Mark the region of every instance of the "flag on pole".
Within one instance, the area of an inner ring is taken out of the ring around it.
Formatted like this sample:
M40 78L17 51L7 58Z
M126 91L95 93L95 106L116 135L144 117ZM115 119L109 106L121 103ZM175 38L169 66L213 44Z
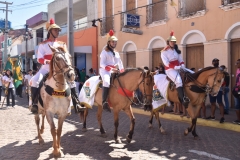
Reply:
M13 63L10 57L9 56L6 64L4 70L10 69L12 72L13 67Z
M14 71L13 76L14 80L14 84L15 88L19 88L17 87L22 84L23 77L22 76L21 70L21 66L19 58L18 58L16 62L15 60Z

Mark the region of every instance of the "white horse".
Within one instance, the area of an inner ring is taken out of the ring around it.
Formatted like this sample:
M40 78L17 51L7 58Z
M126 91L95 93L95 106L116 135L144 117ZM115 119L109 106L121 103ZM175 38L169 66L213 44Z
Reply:
M46 116L48 122L50 126L53 139L53 153L54 157L60 157L64 155L61 150L60 142L62 130L62 126L65 119L68 114L68 110L70 105L71 97L71 92L67 81L70 82L75 80L75 75L74 70L71 65L71 57L67 50L67 49L61 47L55 48L49 46L53 52L53 56L50 65L50 70L49 75L43 86L40 89L40 94L42 101L43 107L39 100L38 105L39 110L37 115L35 115L35 120L37 127L39 142L41 144L45 143L41 135L44 129L44 117ZM53 120L55 114L58 116L58 125L57 130ZM40 131L39 126L40 118L38 114L42 114L42 126Z

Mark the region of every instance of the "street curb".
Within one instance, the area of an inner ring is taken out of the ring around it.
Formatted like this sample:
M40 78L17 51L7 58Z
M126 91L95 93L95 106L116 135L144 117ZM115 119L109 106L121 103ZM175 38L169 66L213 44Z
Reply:
M237 132L240 132L240 125L234 124L229 122L225 122L222 124L218 122L220 121L207 120L199 118L197 120L197 125L206 126L216 128L222 129L229 130ZM186 116L182 117L179 116L181 115L177 115L166 113L163 114L165 115L159 114L160 118L168 119L169 120L185 122L191 123L191 118L187 118ZM134 108L134 106L132 109L134 113L138 114L145 115L149 116L149 120L150 119L150 114L152 114L148 111L144 111L143 109ZM146 120L146 124L148 121L148 120Z

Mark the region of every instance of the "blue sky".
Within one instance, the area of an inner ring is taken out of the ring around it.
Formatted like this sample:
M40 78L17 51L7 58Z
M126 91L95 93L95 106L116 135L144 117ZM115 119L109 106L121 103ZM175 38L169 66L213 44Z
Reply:
M9 10L12 10L12 14L11 12L8 12L8 20L11 21L12 25L12 28L17 29L21 28L25 28L26 20L32 17L42 11L47 12L47 5L53 1L54 0L2 0L10 3L13 2L13 4L11 5L9 5ZM0 12L0 19L5 19L5 12L1 11ZM0 4L0 9L5 9L6 5L4 4Z

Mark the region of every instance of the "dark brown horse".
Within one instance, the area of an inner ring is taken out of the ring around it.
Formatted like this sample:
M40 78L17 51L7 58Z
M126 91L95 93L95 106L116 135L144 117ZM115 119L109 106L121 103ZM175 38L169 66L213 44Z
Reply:
M184 89L187 96L190 100L187 110L192 120L192 125L188 128L185 130L184 135L186 135L190 132L192 132L192 134L196 139L198 136L196 133L196 124L199 111L200 111L201 105L205 98L206 93L208 93L212 95L212 96L216 96L218 93L223 81L224 77L224 76L223 72L221 68L209 67L207 67L193 74L189 74L188 76L189 82L185 83L184 85ZM176 89L172 90L171 91L169 87L168 92L168 100L173 102L176 103L180 103L179 99L178 98L178 94ZM158 122L161 133L165 133L165 132L161 124L159 117L159 112L154 112L152 111L150 120L149 121L149 126L151 127L154 114ZM198 93L194 91L193 90L192 92L193 88L197 88L202 93Z
M109 95L110 106L112 107L114 115L114 121L115 131L114 136L116 143L120 143L122 141L118 137L119 114L119 113L122 109L129 117L131 122L130 130L129 133L126 138L129 143L131 142L134 131L135 122L135 118L133 114L131 104L132 104L133 96L128 96L119 94L118 91L123 89L122 88L132 92L139 88L140 90L143 94L144 99L144 103L149 104L151 104L152 100L153 77L149 70L147 71L140 68L136 68L132 69L128 69L124 72L118 75L118 78L114 79L113 83L112 83L110 88ZM97 103L98 108L97 117L100 129L101 135L105 137L105 131L102 124L102 89L100 88L96 91L94 101L96 105ZM84 122L83 123L83 130L86 130L86 119L88 114L88 110L87 108L84 112L83 117Z

